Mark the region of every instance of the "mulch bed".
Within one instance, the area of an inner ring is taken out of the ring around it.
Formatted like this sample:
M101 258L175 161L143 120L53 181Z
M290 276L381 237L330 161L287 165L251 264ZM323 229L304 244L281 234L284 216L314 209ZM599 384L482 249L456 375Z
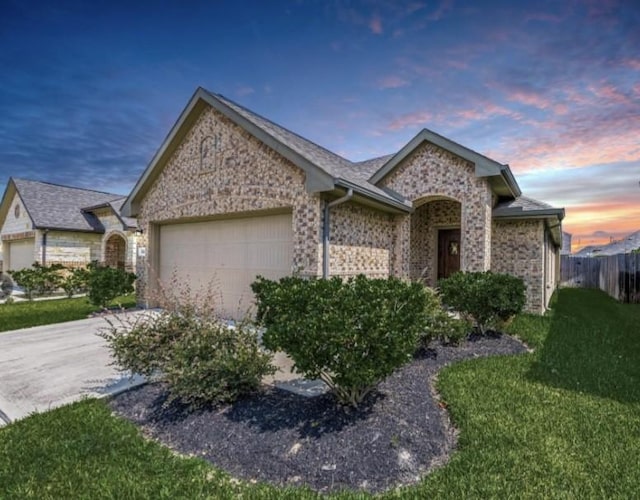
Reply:
M436 397L432 382L438 370L451 362L482 356L516 354L528 350L522 343L506 335L495 335L486 337L473 337L456 347L433 343L423 355L391 376L357 410L339 407L330 392L310 398L267 386L262 392L226 407L192 411L175 403L168 405L166 387L161 384L149 384L118 395L109 403L115 412L141 426L147 434L181 453L201 457L238 478L268 482L277 485L306 485L317 491L330 492L345 489L375 492L418 481L426 473L447 460L455 444L455 432L448 422L448 416Z

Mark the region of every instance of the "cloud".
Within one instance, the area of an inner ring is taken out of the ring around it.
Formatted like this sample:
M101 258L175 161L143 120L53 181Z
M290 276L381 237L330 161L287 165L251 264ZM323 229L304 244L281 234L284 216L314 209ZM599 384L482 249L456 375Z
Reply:
M404 87L408 86L410 83L406 80L396 75L391 75L382 78L378 80L377 84L379 89L392 89Z
M371 32L377 35L381 35L383 32L382 22L380 16L376 14L369 20L369 21L368 25Z
M417 127L421 128L434 119L434 115L430 112L426 111L417 111L411 113L405 114L392 120L386 128L391 131L400 130L409 127Z

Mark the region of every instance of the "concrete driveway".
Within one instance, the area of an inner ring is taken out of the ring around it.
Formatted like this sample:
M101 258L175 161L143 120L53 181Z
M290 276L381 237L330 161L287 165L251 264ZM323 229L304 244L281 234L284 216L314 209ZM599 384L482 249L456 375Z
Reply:
M144 382L141 377L130 378L110 365L112 358L104 340L96 335L97 330L107 325L105 319L101 317L0 333L0 425L22 418L33 412L40 412L78 400L85 396L99 397L116 393ZM135 312L127 314L141 314Z

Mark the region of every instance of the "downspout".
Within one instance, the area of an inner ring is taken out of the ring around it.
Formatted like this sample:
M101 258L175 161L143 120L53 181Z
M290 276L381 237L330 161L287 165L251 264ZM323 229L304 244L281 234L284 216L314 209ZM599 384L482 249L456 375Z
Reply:
M42 233L42 256L41 261L42 259L42 266L46 266L46 258L47 238L48 230L44 229Z
M323 233L323 278L326 279L329 277L329 256L330 234L330 209L335 206L339 205L348 201L353 197L353 189L349 188L346 195L331 202L325 203L324 210Z

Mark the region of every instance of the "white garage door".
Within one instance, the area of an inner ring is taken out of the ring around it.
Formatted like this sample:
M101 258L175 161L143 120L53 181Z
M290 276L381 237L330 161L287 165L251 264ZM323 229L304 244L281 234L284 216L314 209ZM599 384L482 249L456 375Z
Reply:
M14 271L30 267L34 264L35 257L34 253L35 241L32 237L28 239L20 240L16 240L4 243L5 247L8 246L4 253L8 255L9 261L5 269Z
M254 303L250 285L258 274L273 280L290 274L292 263L292 222L291 213L247 218L185 223L160 226L159 277L165 288L175 273L180 282L188 283L192 291L205 288L213 282L217 297L218 307L222 316L237 319L243 317Z

